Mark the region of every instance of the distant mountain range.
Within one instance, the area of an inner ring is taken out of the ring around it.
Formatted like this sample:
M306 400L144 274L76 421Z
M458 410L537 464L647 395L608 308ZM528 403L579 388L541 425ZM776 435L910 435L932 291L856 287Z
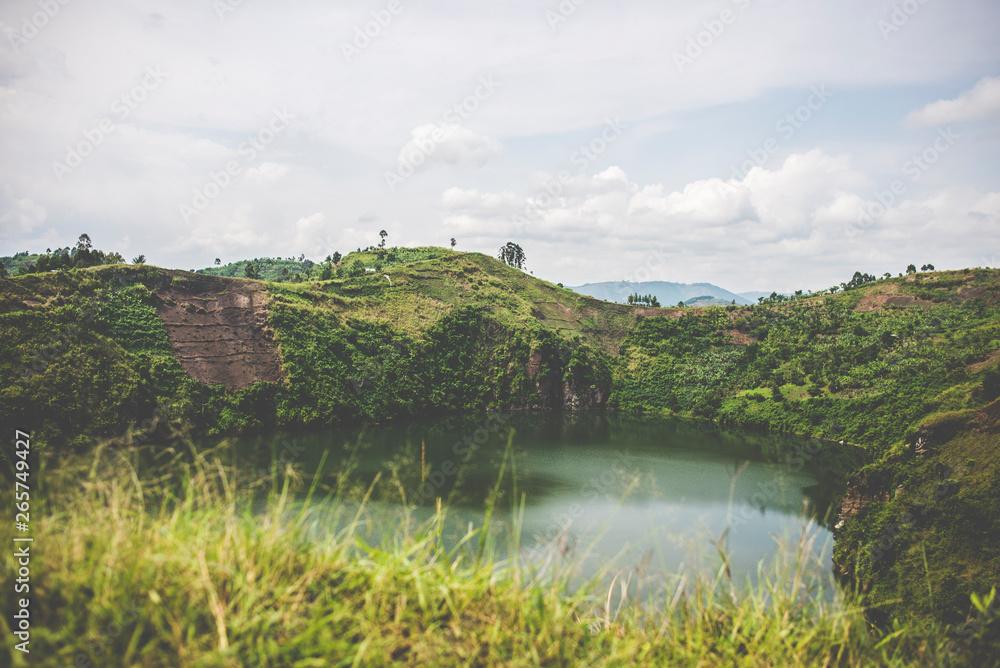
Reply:
M657 281L649 282L622 282L612 282L590 283L579 286L569 286L573 291L611 302L625 303L629 294L654 295L662 306L667 307L676 306L678 302L686 302L691 301L691 305L731 304L734 300L737 305L757 304L757 296L766 296L771 293L754 292L734 293L709 283L699 283L689 284Z

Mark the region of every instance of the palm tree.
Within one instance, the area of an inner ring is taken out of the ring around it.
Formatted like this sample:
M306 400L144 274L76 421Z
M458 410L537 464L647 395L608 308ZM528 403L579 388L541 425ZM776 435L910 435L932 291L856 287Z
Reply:
M381 237L381 241L379 247L384 249L386 241L387 233L384 229L379 232L379 236Z
M219 258L215 258L214 263L216 266L221 265L221 259Z
M450 244L452 249L454 249L457 244L457 241L453 236L450 240Z

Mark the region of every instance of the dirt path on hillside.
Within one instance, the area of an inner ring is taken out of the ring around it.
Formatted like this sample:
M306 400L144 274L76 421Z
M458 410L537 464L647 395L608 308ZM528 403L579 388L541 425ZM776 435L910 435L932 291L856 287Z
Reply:
M281 363L273 342L273 334L267 325L267 307L260 284L254 281L205 276L198 276L174 283L158 292L162 302L158 310L178 361L191 378L211 385L223 385L238 389L249 386L259 381L274 383L281 381Z

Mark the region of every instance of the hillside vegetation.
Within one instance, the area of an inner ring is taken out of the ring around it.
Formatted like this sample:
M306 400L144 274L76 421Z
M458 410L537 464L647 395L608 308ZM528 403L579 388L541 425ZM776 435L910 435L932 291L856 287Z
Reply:
M542 281L484 255L437 249L382 249L351 254L292 282L262 282L123 264L25 275L0 280L0 424L9 431L30 424L35 444L50 448L85 447L104 437L132 444L165 434L242 433L502 408L595 408L672 413L750 428L809 434L862 446L871 464L850 472L847 499L837 529L837 562L844 576L855 578L878 620L929 619L955 627L975 614L971 597L1000 578L1000 461L995 401L1000 393L999 271L981 269L919 274L861 284L840 294L747 306L665 309L605 303ZM281 359L281 380L237 389L193 380L179 360L160 315L166 305L199 316L220 293L252 291L262 291L268 314L258 333L273 345ZM788 463L821 462L835 472L844 468L815 451L791 454Z
M251 282L265 289L268 311L267 325L283 361L283 381L235 390L190 379L175 356L158 311L165 307L165 293L190 293L192 312L228 289L200 275L145 266L120 265L20 276L4 280L0 297L0 368L9 382L2 388L2 424L28 419L36 426L39 445L86 444L107 435L139 436L168 405L170 417L193 433L236 433L509 407L562 408L568 396L592 407L603 406L610 391L610 356L640 316L633 308L603 303L535 279L485 256L440 250L440 257L395 265L381 273L296 283L264 283L234 279L232 292ZM367 261L364 255L351 254L344 262Z
M741 426L813 435L863 445L875 461L851 477L851 505L838 521L836 557L843 574L859 580L878 619L930 617L958 625L971 613L970 596L985 584L998 582L1000 570L1000 439L994 402L1000 395L1000 320L997 309L1000 292L1000 273L994 270L966 270L883 280L842 294L746 308L727 307L703 309L700 315L673 319L644 319L626 338L616 362L612 405L624 409L667 411ZM787 456L790 463L801 465L818 455L804 451Z

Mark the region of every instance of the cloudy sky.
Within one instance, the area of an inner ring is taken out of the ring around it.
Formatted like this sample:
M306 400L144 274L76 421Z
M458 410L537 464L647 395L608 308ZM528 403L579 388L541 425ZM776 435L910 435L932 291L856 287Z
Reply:
M734 291L820 289L847 279L855 270L898 273L910 262L953 268L1000 265L1000 5L993 0L723 0L703 2L575 0L489 3L397 0L348 3L219 0L190 3L160 1L4 0L0 16L0 254L70 245L85 230L99 247L163 266L189 269L256 256L323 256L375 243L384 228L392 245L446 245L493 254L508 239L522 244L534 275L568 284L620 279L713 282Z

